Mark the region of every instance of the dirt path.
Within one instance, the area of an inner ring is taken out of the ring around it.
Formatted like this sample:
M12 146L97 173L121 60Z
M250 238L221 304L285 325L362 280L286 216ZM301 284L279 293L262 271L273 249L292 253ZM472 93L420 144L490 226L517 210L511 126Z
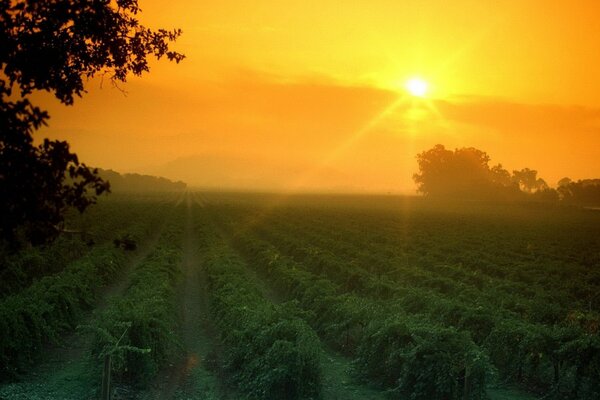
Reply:
M203 206L194 204L192 194L188 192L186 200L187 214L184 235L182 267L183 278L179 291L182 321L181 336L184 348L184 358L164 373L163 383L147 398L166 400L171 399L222 399L228 397L219 380L210 369L207 361L214 346L214 340L215 334L210 317L207 294L207 286L202 268L202 260L194 226L194 209Z
M68 333L61 338L61 343L54 345L49 345L43 350L44 356L40 363L24 376L21 382L0 386L0 399L61 399L68 400L95 399L99 383L98 368L94 363L90 354L93 338L91 333L77 330ZM113 282L99 291L95 308L89 311L78 325L86 325L92 324L96 315L106 308L112 298L122 295L128 286L130 273L136 266L150 254L155 247L162 232L165 222L163 221L160 226L138 249L125 264L123 268Z
M18 382L0 386L0 399L61 399L68 400L95 399L97 390L100 384L97 365L94 365L90 355L93 339L93 334L82 330L75 330L64 335L61 339L61 343L54 345L49 345L43 349L44 356L40 363L33 368ZM94 309L89 311L85 317L79 322L80 326L90 325L94 323L94 318L108 306L110 299L122 295L128 287L130 272L147 257L156 246L168 217L168 213L166 218L161 222L158 229L138 247L137 251L132 254L111 284L101 289L97 295L97 301Z

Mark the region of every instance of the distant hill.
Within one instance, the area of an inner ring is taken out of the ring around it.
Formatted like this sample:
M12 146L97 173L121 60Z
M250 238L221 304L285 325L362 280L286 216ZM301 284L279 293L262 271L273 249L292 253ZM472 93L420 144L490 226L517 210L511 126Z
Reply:
M133 173L129 173L121 174L112 170L108 170L98 169L100 176L104 179L110 181L111 191L116 192L139 192L150 191L154 192L171 191L178 191L185 190L187 186L183 181L173 181L167 178L148 175L144 175Z
M221 190L255 190L276 191L294 189L309 189L327 192L355 192L361 189L354 184L354 177L343 173L333 168L327 167L316 168L303 164L290 161L285 163L266 159L218 154L201 154L178 158L168 163L147 170L148 173L184 180L191 186Z

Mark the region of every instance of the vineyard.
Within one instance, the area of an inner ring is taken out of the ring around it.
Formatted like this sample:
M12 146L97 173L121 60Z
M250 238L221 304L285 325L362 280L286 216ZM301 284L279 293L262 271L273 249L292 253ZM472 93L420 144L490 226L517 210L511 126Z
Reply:
M100 399L106 376L106 359L111 360L109 392L113 399L426 399L435 400L474 399L600 399L600 211L548 204L440 203L401 197L293 196L191 193L111 195L85 214L69 216L66 233L51 245L4 256L0 276L0 399Z

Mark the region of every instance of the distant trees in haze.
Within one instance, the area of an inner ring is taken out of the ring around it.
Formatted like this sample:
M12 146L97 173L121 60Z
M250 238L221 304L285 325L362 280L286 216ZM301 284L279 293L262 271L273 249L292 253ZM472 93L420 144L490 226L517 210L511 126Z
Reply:
M600 179L589 179L579 180L575 182L567 178L563 178L558 183L557 191L562 201L566 203L587 206L600 206Z
M589 205L600 205L600 179L584 180L573 183L568 177L560 180L557 189L551 188L544 179L538 176L538 171L528 168L509 172L500 164L490 166L490 157L486 152L472 147L468 147L451 150L446 149L443 145L439 144L418 154L417 159L419 170L413 177L417 185L418 192L430 197L441 198L510 200L529 199L543 201L556 201L560 200L566 203Z
M505 197L513 197L520 192L518 180L499 164L489 167L490 158L488 154L473 147L457 149L453 151L446 149L443 145L439 144L417 155L419 172L414 175L414 179L417 184L419 192L425 195L435 197L482 198L489 198L501 195Z
M454 151L448 150L442 145L438 144L431 149L420 153L417 158L420 173L414 175L415 182L417 183L419 192L429 195L436 196L465 195L475 192L481 192L487 190L489 186L493 184L492 174L488 165L490 158L485 152L472 148L458 149Z
M112 170L104 170L100 169L98 172L100 177L110 183L112 191L116 192L149 191L157 192L162 191L176 191L185 190L187 186L184 182L179 181L175 182L163 177L159 177L148 175L144 175L132 173L121 174Z
M512 181L518 185L519 189L527 193L533 193L549 189L549 187L545 181L541 178L537 178L537 171L528 168L524 168L519 171L513 170Z

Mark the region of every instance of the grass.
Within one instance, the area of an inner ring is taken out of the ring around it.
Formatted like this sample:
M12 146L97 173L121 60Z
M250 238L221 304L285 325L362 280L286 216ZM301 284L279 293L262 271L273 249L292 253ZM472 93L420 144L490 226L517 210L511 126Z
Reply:
M490 400L536 400L539 398L537 397L522 391L516 388L506 387L488 388L488 395Z
M86 354L76 354L81 348L86 347L89 339L85 334L77 334L69 338L63 344L48 352L42 364L30 372L25 381L0 386L0 399L23 400L44 400L49 399L73 400L96 399L99 385L98 369L92 364L93 360Z
M349 359L331 351L324 350L322 354L321 363L323 371L323 396L324 400L359 400L363 399L376 400L381 400L386 399L385 393L380 390L357 383L356 378L352 375L350 361Z

